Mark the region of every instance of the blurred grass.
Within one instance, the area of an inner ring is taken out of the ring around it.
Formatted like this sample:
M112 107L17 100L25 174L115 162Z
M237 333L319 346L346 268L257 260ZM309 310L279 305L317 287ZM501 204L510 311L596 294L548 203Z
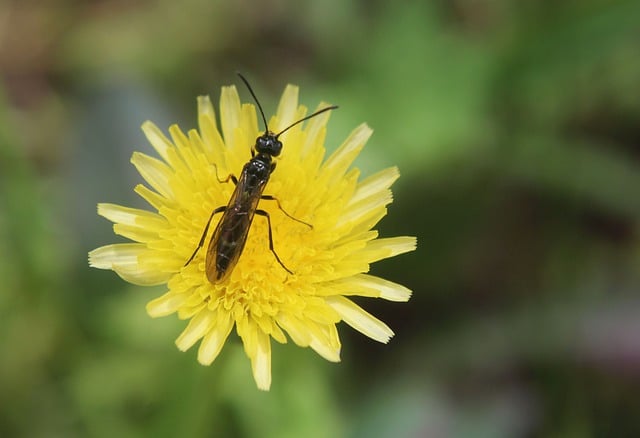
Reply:
M0 13L0 436L474 436L640 436L640 381L639 218L640 65L638 35L640 4L635 1L548 1L354 2L226 2L152 0L145 2L4 2ZM130 287L111 274L88 269L85 251L112 241L109 225L94 214L96 202L137 203L131 189L138 180L127 161L132 151L149 148L138 127L148 117L163 127L178 120L183 128L195 127L195 95L209 92L216 101L220 86L236 82L235 70L247 73L269 113L286 82L301 85L301 102L313 108L321 99L341 105L331 120L327 144L330 150L363 120L376 131L358 163L365 174L397 163L403 175L394 190L396 199L380 228L382 235L419 235L418 252L374 265L373 272L411 287L415 294L409 304L362 302L398 333L388 346L377 345L341 326L343 362L337 366L290 345L274 347L273 389L267 395L256 390L240 344L231 342L212 367L199 366L193 352L179 353L172 342L184 325L175 319L150 320L143 305L162 290Z

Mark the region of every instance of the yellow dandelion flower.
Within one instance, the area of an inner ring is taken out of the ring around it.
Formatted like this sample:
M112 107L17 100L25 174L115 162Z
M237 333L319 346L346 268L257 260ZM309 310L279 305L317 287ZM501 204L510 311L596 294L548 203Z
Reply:
M203 246L189 263L214 209L227 205L235 187L229 175L237 175L252 156L252 147L260 134L256 110L253 104L242 104L234 86L222 87L220 103L220 133L210 97L198 97L198 129L184 134L175 124L169 128L170 140L152 122L146 121L141 127L161 159L134 152L131 161L148 184L135 186L135 192L151 205L153 212L106 203L98 205L98 214L114 222L114 232L134 242L102 246L89 253L89 262L92 267L113 270L126 281L140 285L167 284L167 293L147 303L147 311L153 318L177 313L179 318L190 320L175 343L183 352L200 340L197 358L201 364L208 365L214 361L234 327L250 360L254 378L259 389L268 390L271 382L271 339L284 344L290 338L299 346L310 347L327 360L339 362L341 345L335 324L343 321L370 338L385 343L393 336L392 329L347 298L353 296L381 298L392 301L408 301L412 292L403 286L368 274L370 263L414 250L417 244L414 237L379 238L373 227L387 212L386 207L392 200L391 185L399 176L397 168L391 167L359 181L359 170L350 166L373 132L365 123L357 127L334 153L324 160L324 141L329 111L287 130L280 138L284 146L264 192L277 200L260 200L258 208L265 211L270 217L256 217L251 224L245 246L237 262L221 281L210 281L207 272L207 247L223 214L214 215ZM289 84L283 93L276 115L269 120L268 128L277 133L306 116L307 108L298 104L298 88ZM270 248L270 231L273 237L273 252Z

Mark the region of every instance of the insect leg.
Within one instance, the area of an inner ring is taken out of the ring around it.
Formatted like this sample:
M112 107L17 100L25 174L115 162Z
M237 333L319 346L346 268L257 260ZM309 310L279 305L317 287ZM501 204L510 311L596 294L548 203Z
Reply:
M237 179L232 173L227 176L224 180L221 180L218 175L218 169L216 164L215 163L213 164L215 171L216 175L216 179L217 179L219 183L228 183L230 179L234 184L235 185L237 185L238 180Z
M271 195L262 195L261 198L263 200L271 200L276 202L278 207L284 214L290 218L295 221L303 224L313 229L313 225L310 224L294 217L285 211L281 205L279 200L273 196Z
M268 224L269 247L271 251L274 255L279 264L288 272L293 275L293 272L286 267L281 260L277 254L274 248L273 242L271 225L270 216L267 211L261 210L256 210L256 214L266 217Z
M215 209L211 214L208 220L203 233L197 247L194 252L191 256L187 261L184 266L187 266L194 258L199 250L203 245L212 219L215 214L226 211L227 206L222 206Z

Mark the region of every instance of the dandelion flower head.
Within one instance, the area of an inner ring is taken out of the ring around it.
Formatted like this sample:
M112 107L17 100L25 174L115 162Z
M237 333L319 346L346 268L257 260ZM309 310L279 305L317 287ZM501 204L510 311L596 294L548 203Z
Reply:
M350 296L380 298L392 301L408 301L412 292L402 285L368 274L370 263L414 250L417 244L414 237L379 238L374 226L384 217L392 200L391 185L400 176L396 167L388 168L363 179L352 164L373 132L366 124L359 125L336 150L325 160L324 140L330 112L326 112L290 129L279 138L284 145L264 192L280 201L260 200L258 208L269 213L275 251L291 273L279 264L269 246L269 224L265 217L256 216L251 224L246 244L236 265L224 280L215 284L208 280L206 268L207 245L222 215L214 215L204 245L191 262L185 265L197 246L212 211L227 204L235 188L232 181L222 182L227 175L237 175L251 156L252 147L260 134L259 117L254 104L242 104L235 86L222 87L220 102L220 125L208 95L198 98L198 128L184 133L175 124L169 128L169 138L149 120L141 127L160 158L134 152L131 161L146 182L135 187L134 191L152 207L151 211L104 203L98 205L98 214L114 223L114 232L132 241L103 246L88 253L90 266L113 270L126 281L139 285L166 284L167 292L147 304L147 312L152 318L174 314L189 322L175 342L183 352L199 342L198 362L207 365L214 362L234 327L250 360L254 378L259 389L268 390L271 383L271 339L283 344L289 339L301 347L310 347L328 361L339 362L341 345L336 326L341 320L375 341L386 343L394 334L388 326L353 302ZM284 91L276 113L267 123L271 131L278 132L307 115L307 109L298 103L298 88L289 84ZM318 109L329 106L321 102Z

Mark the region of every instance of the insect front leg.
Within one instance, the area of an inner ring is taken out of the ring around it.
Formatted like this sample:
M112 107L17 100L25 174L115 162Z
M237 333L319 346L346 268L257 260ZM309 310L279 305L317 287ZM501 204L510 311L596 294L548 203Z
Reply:
M220 213L226 211L227 207L226 206L222 206L215 209L211 214L208 220L203 233L197 246L194 252L191 256L187 261L184 266L187 266L194 258L199 250L203 246L212 219L215 214Z
M255 214L266 217L268 223L268 227L269 247L271 251L280 265L289 273L293 275L293 272L286 267L279 257L274 248L272 234L271 224L270 217L269 213L263 210L256 210Z
M238 181L235 175L231 173L224 179L222 180L219 178L217 165L215 163L213 164L215 171L216 175L216 179L217 179L219 183L227 183L231 180L236 186Z
M286 216L295 221L305 225L312 229L313 229L313 225L310 224L306 222L296 218L285 211L281 205L280 201L278 199L271 195L262 195L261 198L263 200L269 200L274 201L276 202L278 207Z

